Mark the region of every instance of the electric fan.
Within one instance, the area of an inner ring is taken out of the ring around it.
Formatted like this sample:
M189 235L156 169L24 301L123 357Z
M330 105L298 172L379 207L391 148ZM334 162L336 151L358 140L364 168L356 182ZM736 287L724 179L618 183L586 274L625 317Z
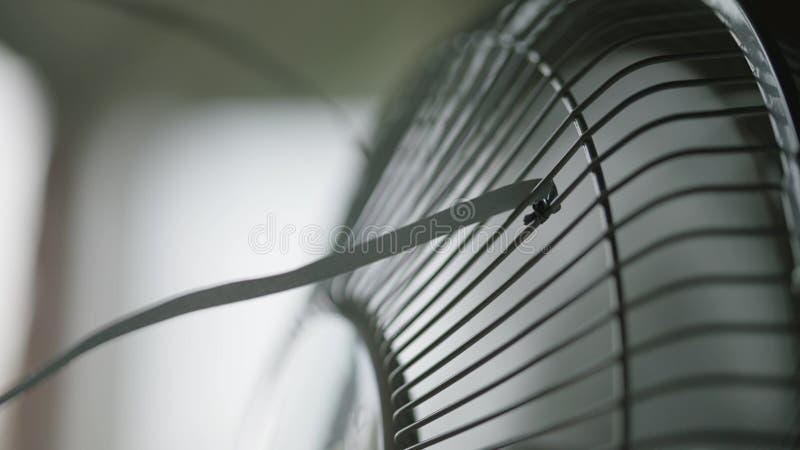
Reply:
M175 296L104 326L0 394L1 407L84 353L125 334L183 314L319 282L305 314L296 327L243 428L243 448L318 449L785 449L799 446L800 414L798 327L800 189L797 84L800 79L800 43L776 4L714 0L534 0L509 3L492 18L442 45L415 83L390 103L368 152L370 163L334 253L302 268L272 276L235 281Z
M248 427L250 437L265 448L398 449L650 449L783 449L796 447L799 427L796 282L798 199L797 71L800 53L792 41L764 34L748 9L733 1L543 0L509 3L494 17L444 44L412 87L390 103L372 147L362 195L355 199L349 222L355 232L401 226L498 187L536 177L552 183L551 196L532 210L525 204L394 257L338 277L319 288L287 349L268 410Z

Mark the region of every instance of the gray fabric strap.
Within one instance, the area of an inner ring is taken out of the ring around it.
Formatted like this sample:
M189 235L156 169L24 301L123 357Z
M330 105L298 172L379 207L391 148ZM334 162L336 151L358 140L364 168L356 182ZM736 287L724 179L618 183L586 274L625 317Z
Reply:
M489 219L495 215L548 197L552 191L552 182L534 179L516 183L491 191L471 200L459 203L448 209L426 217L411 224L346 249L294 270L273 276L237 281L193 291L160 302L155 305L133 313L102 327L25 377L14 386L0 396L0 406L4 404L62 368L78 356L104 343L142 328L191 312L259 297L323 281L354 270L374 262L411 249L417 246L447 235L460 228Z

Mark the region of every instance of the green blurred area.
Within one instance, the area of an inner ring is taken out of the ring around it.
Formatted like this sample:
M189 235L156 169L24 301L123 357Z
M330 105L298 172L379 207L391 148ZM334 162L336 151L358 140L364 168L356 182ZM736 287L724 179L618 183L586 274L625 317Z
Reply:
M497 0L267 0L148 0L141 2L134 0L0 0L0 41L27 59L38 70L60 114L71 114L101 102L133 95L166 95L173 98L278 96L297 95L278 80L269 79L203 43L185 30L137 16L114 4L149 4L181 12L225 28L260 47L324 92L333 97L382 97L396 89L438 42L495 9Z

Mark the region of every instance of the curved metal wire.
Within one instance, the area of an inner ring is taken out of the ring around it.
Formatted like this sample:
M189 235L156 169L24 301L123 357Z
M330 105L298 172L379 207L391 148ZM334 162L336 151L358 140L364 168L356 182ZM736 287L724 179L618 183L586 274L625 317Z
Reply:
M578 408L548 424L540 423L485 448L598 448L582 443L549 438L606 415L619 418L619 435L599 448L638 448L681 442L764 443L771 446L782 438L778 433L707 428L644 436L633 433L634 405L679 392L728 386L789 392L797 387L797 374L718 372L676 377L651 386L633 387L629 359L663 347L712 335L781 335L796 343L799 334L792 318L784 322L708 322L674 330L634 343L627 337L631 313L675 293L708 286L769 286L788 289L792 269L754 266L749 270L699 273L650 286L645 292L630 296L622 274L658 252L705 242L754 242L785 243L796 231L781 224L679 227L622 254L619 231L671 205L697 198L782 202L776 213L788 217L787 187L762 166L785 164L783 141L760 133L738 143L697 141L695 145L676 145L626 168L611 181L605 165L624 167L620 156L636 150L635 144L666 130L720 122L763 131L776 123L776 107L754 100L765 80L751 73L753 56L730 36L730 23L719 21L723 14L698 2L611 2L598 20L581 20L598 4L589 0L561 2L546 0L537 5L520 0L504 10L492 26L460 37L434 98L418 106L418 119L402 131L400 140L355 225L397 224L447 206L452 201L511 180L540 177L543 184L558 181L559 192L548 207L569 209L568 219L554 214L553 236L543 246L546 250L521 258L517 249L533 236L531 228L515 227L529 201L507 214L482 223L455 238L458 245L424 247L336 280L332 299L342 306L360 311L391 411L393 436L396 448L421 449L449 442L459 436L480 436L481 429L549 395L568 390L605 371L614 370L621 390L602 402ZM623 189L673 163L696 161L731 161L743 154L759 165L759 180L710 181L662 191L621 216L612 203ZM492 399L498 390L566 349L584 345L589 337L612 326L620 340L611 354L508 402L475 413L467 407L479 399ZM524 359L471 386L467 377L520 349L522 340L560 317L601 285L609 285L609 305L602 313L528 351ZM743 99L722 105L674 106L652 117L630 118L629 111L673 94L682 98L695 91ZM606 266L557 297L552 286L562 286L601 245L606 249ZM554 252L566 252L567 244L597 211L599 231L544 271ZM527 306L539 298L547 298L548 309L527 320ZM652 75L676 67L697 67L698 76ZM540 277L525 293L509 289L534 271ZM594 183L594 198L580 201L586 179ZM585 163L577 168L570 166L577 152L585 152ZM589 25L567 40L562 36L578 24ZM612 141L599 146L597 137L611 131ZM489 254L511 232L511 242L500 246L499 254ZM483 236L478 229L491 223L493 232Z

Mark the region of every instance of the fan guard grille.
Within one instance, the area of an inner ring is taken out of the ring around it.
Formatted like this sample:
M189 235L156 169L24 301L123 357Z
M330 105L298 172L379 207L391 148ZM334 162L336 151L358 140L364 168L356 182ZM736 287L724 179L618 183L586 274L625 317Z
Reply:
M366 196L356 203L351 222L357 234L375 226L401 226L464 199L521 179L546 178L555 181L561 210L523 240L522 207L439 241L332 281L328 297L359 326L371 347L385 403L387 447L408 449L521 448L789 448L798 422L796 305L791 292L792 234L786 229L797 203L790 188L794 146L776 130L787 117L777 117L761 78L754 78L753 59L720 6L694 1L584 1L518 1L503 9L497 19L460 36L441 50L410 94L394 103L404 106L388 112L378 136Z

